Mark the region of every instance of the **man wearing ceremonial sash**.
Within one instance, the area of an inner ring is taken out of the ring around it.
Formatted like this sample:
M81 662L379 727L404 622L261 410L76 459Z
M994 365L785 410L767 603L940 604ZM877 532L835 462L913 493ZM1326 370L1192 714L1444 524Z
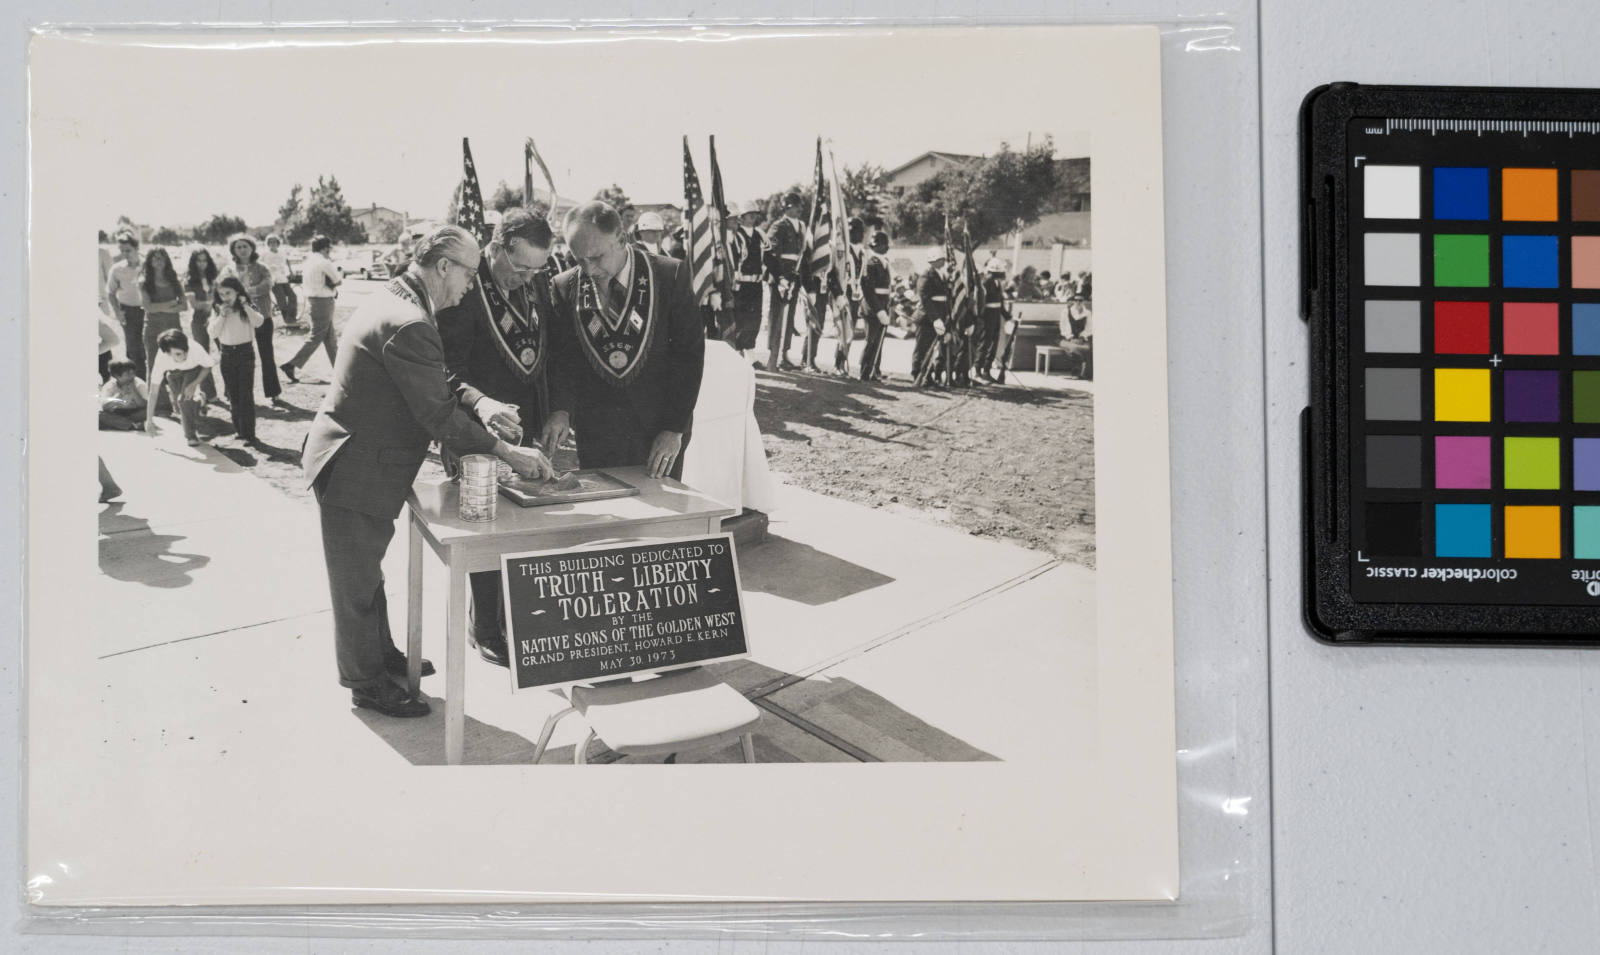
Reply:
M513 445L522 444L525 435L537 437L542 431L548 400L546 373L548 330L551 313L547 265L552 237L546 218L517 207L505 212L480 262L476 285L453 307L440 309L437 316L449 382L489 432ZM474 644L486 660L507 666L504 620L499 572L488 571L471 574L470 633ZM448 471L457 467L454 454L442 453Z
M452 454L492 453L524 475L537 478L550 475L549 462L538 449L519 448L493 436L462 406L460 394L449 385L434 310L455 305L475 283L481 256L475 237L457 226L443 226L420 239L409 269L373 295L352 315L342 331L331 385L309 431L302 452L302 467L318 502L331 598L339 682L352 690L352 703L395 717L418 717L430 712L426 702L412 698L393 678L405 678L407 662L390 633L381 562L394 532L395 521L434 439ZM423 660L423 674L434 672Z
M579 267L557 276L552 291L554 317L550 332L551 364L549 373L551 410L543 431L544 447L555 449L574 428L581 468L644 466L652 476L680 478L703 369L705 340L701 317L692 290L687 262L649 254L626 241L618 213L604 202L594 201L576 207L567 217L564 230Z

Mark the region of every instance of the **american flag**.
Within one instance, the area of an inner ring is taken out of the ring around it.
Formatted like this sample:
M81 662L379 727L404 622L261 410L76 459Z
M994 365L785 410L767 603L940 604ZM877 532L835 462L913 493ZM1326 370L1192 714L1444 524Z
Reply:
M821 136L817 139L814 184L814 195L806 233L806 246L802 255L802 274L811 276L819 282L824 282L832 266L832 237L833 225L829 190L823 171Z
M961 256L956 265L957 269L953 286L951 317L953 322L958 324L971 317L975 317L978 310L976 296L979 290L978 274L972 253L970 234L964 227L963 232L963 248Z
M484 207L478 179L467 138L463 137L463 155L464 169L455 219L456 224L470 232L482 245L488 242L491 232L484 215Z
M687 222L687 256L691 265L692 289L697 302L704 303L709 297L713 287L714 255L711 220L692 160L686 135L683 142L685 205L684 215Z
M713 303L718 309L731 308L735 264L742 255L742 250L736 251L730 236L738 236L737 230L730 231L728 225L728 212L719 164L717 160L714 136L709 136L709 155L712 189L711 205L714 245L714 286L720 300Z

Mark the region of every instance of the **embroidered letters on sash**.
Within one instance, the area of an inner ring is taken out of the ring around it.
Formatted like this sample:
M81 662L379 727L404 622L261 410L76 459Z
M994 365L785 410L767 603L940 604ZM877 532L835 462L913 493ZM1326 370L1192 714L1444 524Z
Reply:
M509 367L524 382L533 378L543 365L546 353L546 328L531 297L523 290L515 297L521 301L520 307L511 296L503 295L495 284L486 261L480 267L477 288L478 295L488 317L490 330L498 350Z
M615 387L624 387L644 369L657 322L657 298L648 262L642 252L632 248L633 276L622 310L614 314L602 302L601 293L588 275L581 275L578 282L577 335L585 355L602 380Z

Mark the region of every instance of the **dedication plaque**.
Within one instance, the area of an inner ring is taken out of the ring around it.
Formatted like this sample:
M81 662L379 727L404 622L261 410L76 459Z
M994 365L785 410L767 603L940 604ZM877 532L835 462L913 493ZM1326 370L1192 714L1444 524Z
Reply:
M544 688L657 672L745 656L748 650L732 535L720 534L694 538L658 540L590 548L505 555L503 567L513 690Z

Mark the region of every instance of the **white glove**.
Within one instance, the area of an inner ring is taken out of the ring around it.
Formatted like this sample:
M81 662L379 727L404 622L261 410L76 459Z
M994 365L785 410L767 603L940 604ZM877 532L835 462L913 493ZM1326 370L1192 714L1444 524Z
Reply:
M890 322L887 310L879 310L877 313L877 318L881 325L887 326Z
M474 410L486 428L497 437L514 444L522 439L522 430L519 410L516 406L485 397L476 402Z
M946 326L944 322L936 319L934 323L934 330L939 335L944 335L946 331Z

